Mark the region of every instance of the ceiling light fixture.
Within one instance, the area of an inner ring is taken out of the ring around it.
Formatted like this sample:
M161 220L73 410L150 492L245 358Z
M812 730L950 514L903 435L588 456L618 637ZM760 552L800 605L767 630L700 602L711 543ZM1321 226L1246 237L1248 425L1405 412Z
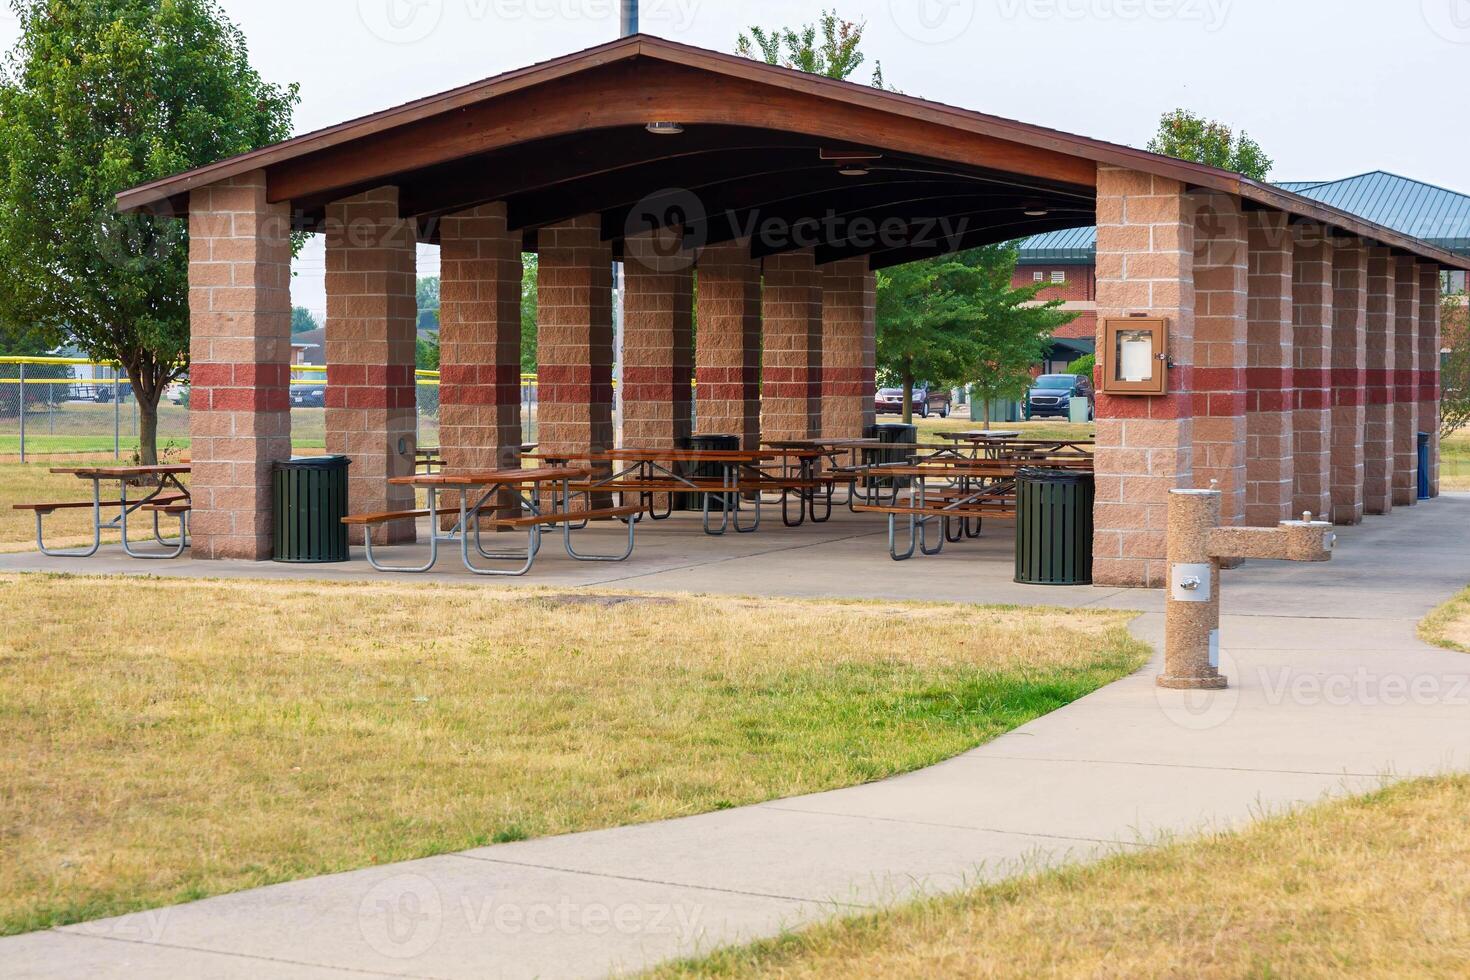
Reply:
M870 173L870 169L867 165L855 162L842 165L838 169L839 174L850 177L857 177L866 176Z
M648 132L656 135L676 135L684 132L683 126L679 123L667 121L655 121L647 124L646 129Z
M1050 214L1050 210L1046 208L1038 206L1028 206L1023 213L1029 217L1045 217Z

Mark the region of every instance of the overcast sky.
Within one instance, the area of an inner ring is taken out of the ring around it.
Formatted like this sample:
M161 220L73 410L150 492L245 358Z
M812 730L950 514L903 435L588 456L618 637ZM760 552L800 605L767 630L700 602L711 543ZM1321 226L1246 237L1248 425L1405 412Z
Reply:
M1276 161L1273 179L1325 179L1382 169L1470 192L1470 0L826 0L846 18L867 21L866 52L882 62L888 83L914 95L1111 141L1143 146L1163 112L1182 106L1248 131ZM304 132L608 40L618 35L618 0L222 0L222 6L246 33L255 65L269 80L302 84L296 131ZM643 0L642 30L674 40L729 51L741 29L753 23L771 27L816 19L822 0ZM322 253L315 247L301 257L296 300L322 314ZM0 43L14 44L15 22L7 10L0 14ZM420 272L437 273L437 256L425 249Z

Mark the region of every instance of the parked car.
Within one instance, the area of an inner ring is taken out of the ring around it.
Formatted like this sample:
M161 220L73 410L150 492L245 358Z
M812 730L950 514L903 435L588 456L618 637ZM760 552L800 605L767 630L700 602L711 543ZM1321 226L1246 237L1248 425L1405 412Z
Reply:
M291 390L291 403L293 407L312 408L320 408L325 406L325 384L321 385L292 385Z
M1039 417L1069 417L1073 398L1085 399L1088 403L1087 417L1090 422L1094 418L1095 400L1092 382L1084 376L1069 374L1054 374L1037 377L1026 395L1025 412L1027 419Z
M945 419L949 416L951 409L951 392L947 389L939 389L926 385L916 385L913 392L913 415L926 418L933 414ZM884 388L879 389L875 397L875 410L877 414L903 414L903 388Z
M114 385L110 382L99 382L94 391L93 397L96 403L106 404L112 402L114 391ZM121 402L127 402L133 394L131 384L125 382L116 387Z

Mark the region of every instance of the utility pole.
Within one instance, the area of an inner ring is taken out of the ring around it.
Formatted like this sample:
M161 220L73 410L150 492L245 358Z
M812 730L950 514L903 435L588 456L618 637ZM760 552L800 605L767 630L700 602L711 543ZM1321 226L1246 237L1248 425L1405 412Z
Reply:
M621 36L626 37L639 33L639 5L638 0L621 0Z

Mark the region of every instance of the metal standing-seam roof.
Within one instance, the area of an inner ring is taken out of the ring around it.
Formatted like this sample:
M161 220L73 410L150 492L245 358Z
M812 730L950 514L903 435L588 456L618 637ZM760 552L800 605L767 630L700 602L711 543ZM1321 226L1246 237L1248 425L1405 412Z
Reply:
M1470 196L1380 170L1334 181L1281 182L1277 186L1458 254L1470 256ZM1096 228L1090 227L1047 233L1021 241L1019 264L1089 264L1095 261Z

